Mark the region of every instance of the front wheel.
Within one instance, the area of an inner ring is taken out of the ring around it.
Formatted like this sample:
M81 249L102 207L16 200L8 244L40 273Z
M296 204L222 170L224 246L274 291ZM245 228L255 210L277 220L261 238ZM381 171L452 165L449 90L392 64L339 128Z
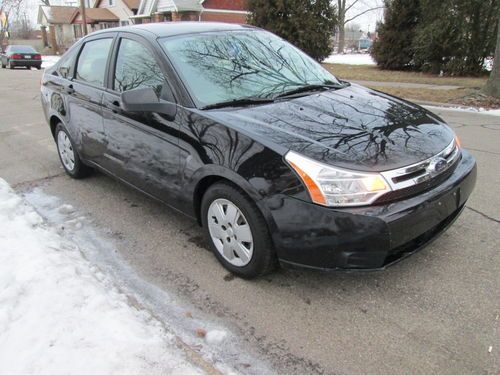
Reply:
M204 231L215 255L221 264L231 272L243 278L254 278L265 274L275 269L276 261L271 239L266 222L256 205L249 197L238 189L226 183L217 183L209 188L204 195L201 208Z
M64 128L62 124L58 124L55 132L55 136L59 157L64 169L69 176L76 179L79 179L87 176L92 170L91 168L83 164L66 129Z

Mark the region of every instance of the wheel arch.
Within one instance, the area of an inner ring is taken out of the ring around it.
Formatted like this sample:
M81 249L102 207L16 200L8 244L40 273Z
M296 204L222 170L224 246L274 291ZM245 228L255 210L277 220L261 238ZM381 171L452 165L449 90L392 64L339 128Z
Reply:
M273 230L274 226L274 221L271 214L263 201L263 197L255 187L247 180L235 172L220 166L208 166L202 171L198 171L192 181L197 181L190 186L194 186L192 193L193 210L196 219L199 225L202 226L201 213L201 205L203 197L207 190L213 185L220 182L226 183L234 187L239 190L247 196L254 202L268 224L269 230Z
M56 115L51 115L49 119L49 124L52 135L55 140L55 131L58 124L60 123L64 124L64 122Z

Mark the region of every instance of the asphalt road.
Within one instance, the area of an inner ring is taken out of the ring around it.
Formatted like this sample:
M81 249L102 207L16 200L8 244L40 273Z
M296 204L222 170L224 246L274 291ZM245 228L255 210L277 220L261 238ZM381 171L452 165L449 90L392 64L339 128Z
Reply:
M221 318L240 335L266 360L270 361L279 374L491 374L500 372L500 262L498 252L500 248L500 117L458 112L438 111L460 135L464 146L474 153L479 167L477 187L463 214L447 233L423 251L384 272L359 274L327 274L281 270L258 281L245 281L231 277L203 247L200 230L196 224L177 213L99 173L85 180L75 181L64 175L39 103L39 83L41 72L21 70L0 70L0 175L21 193L40 185L49 194L59 197L92 219L97 227L109 229L114 235L119 250L127 261L145 280L174 293L205 312Z

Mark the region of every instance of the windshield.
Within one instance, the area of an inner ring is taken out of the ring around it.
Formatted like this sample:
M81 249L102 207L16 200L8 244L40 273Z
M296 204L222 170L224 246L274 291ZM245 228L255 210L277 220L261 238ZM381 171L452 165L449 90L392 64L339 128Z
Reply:
M12 45L9 50L10 52L19 53L36 53L36 51L33 47L29 46L19 45Z
M247 98L270 98L305 85L321 85L325 84L340 85L339 81L319 64L298 49L273 34L263 31L235 31L223 33L210 33L160 39L160 42L186 85L196 103L200 107L209 106L217 103L241 100Z

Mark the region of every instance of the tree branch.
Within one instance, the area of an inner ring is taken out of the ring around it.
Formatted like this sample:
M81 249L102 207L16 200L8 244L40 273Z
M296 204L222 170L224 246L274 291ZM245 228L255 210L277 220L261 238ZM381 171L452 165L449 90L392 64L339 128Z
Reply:
M350 5L345 9L345 13L347 13L355 4L359 2L359 0L356 0L352 2L351 5Z
M373 11L379 9L383 9L386 7L382 6L377 6L379 7L374 7L364 11L344 21L345 24L371 11Z

